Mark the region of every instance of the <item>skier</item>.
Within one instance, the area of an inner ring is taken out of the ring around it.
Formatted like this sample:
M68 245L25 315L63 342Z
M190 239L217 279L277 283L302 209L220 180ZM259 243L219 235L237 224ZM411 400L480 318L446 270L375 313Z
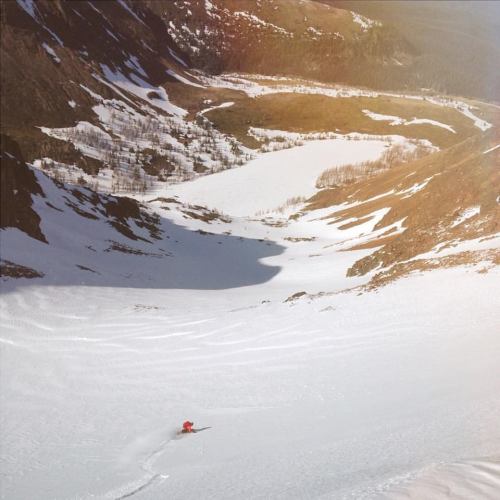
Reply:
M185 421L183 424L181 433L189 433L196 432L193 428L194 423L189 421Z
M182 430L179 432L184 434L187 433L194 433L209 429L212 427L205 427L197 429L193 428L194 423L189 421L186 421L183 423Z

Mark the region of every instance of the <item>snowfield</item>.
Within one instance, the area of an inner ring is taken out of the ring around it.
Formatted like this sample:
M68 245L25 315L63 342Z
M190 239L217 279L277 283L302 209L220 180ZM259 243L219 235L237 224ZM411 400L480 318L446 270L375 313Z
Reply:
M398 136L388 136L383 140L353 140L347 137L337 139L315 140L308 142L304 145L284 150L265 153L241 167L224 171L213 175L198 178L192 181L164 189L164 196L175 194L180 200L199 204L218 209L231 215L242 216L270 212L283 206L290 199L300 197L310 197L317 191L316 180L321 173L328 168L349 164L375 160L380 157L386 147L396 142L405 143L405 138ZM162 193L157 192L154 198Z
M374 292L360 291L374 273L347 279L346 270L374 249L343 251L355 245L365 243L389 230L405 232L404 218L375 229L391 207L378 208L361 224L340 230L349 221L324 218L361 201L309 212L295 220L276 216L275 209L292 197L313 195L317 176L328 167L378 158L389 144L404 140L392 137L313 140L300 147L262 154L242 167L160 190L141 199L158 215L162 239L148 242L130 239L114 231L105 217L87 218L77 210L92 210L89 201L57 186L41 171L34 172L47 198L32 196L48 244L33 240L16 229L1 230L2 258L46 273L46 278L3 281L0 302L0 436L1 498L10 500L125 499L281 499L388 500L494 499L500 488L500 403L499 268L482 263L410 275ZM498 249L498 238L486 238L428 252L431 257L468 249ZM209 430L184 437L176 434L186 418ZM205 221L200 204L226 213ZM472 206L457 219L465 225L479 213ZM431 177L405 191L409 197L425 187ZM129 219L137 235L152 240L148 232ZM394 189L370 198L380 200L394 193ZM255 213L271 211L273 217L256 218Z
M280 279L252 287L208 292L91 287L22 287L2 296L2 374L1 383L2 467L2 499L128 498L158 499L233 498L444 498L438 479L425 480L425 497L400 495L408 479L424 468L465 458L497 455L500 444L500 398L498 316L498 272L484 275L462 268L405 279L375 294L348 293L283 304ZM486 474L481 473L465 478L446 467L434 473L462 484L470 492L499 490L498 466ZM211 430L179 439L176 432L186 417ZM449 498L494 498L468 495Z
M498 313L498 268L478 274L481 265L410 276L377 292L341 291L367 281L367 277L345 278L345 269L371 250L345 252L341 250L370 237L384 210L365 223L345 231L321 218L346 205L314 212L287 224L274 226L244 217L233 217L229 222L186 219L175 203L150 202L163 219L162 228L172 239L158 244L170 257L99 253L107 235L104 224L97 234L73 217L46 207L36 196L44 233L52 243L64 226L67 239L55 255L47 245L2 230L2 256L47 272L60 268L63 278L4 282L0 304L2 376L0 380L2 499L120 499L270 498L389 499L410 498L443 499L443 491L465 492L457 498L489 498L500 486L498 467L500 400ZM180 437L175 433L188 417L199 427L210 426L204 433ZM71 268L72 261L94 268L98 275ZM42 185L54 203L60 204L47 179ZM287 301L287 297L304 290L313 295ZM7 240L21 251L16 254L5 253ZM215 234L197 233L202 228Z

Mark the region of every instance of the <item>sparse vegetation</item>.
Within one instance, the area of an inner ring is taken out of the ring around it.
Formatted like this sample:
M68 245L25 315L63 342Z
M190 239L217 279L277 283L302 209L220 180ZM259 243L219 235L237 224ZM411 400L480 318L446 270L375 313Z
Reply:
M282 215L291 209L295 208L303 204L306 200L308 199L302 196L296 196L289 198L281 205L275 209L263 211L259 211L255 214L257 217L261 217L267 214L274 213Z
M339 132L343 134L355 132L374 135L388 135L397 134L416 139L426 139L438 147L447 147L478 133L471 120L454 109L437 105L425 100L421 100L382 96L376 98L368 97L343 97L335 98L322 95L287 93L265 95L255 98L240 99L232 107L215 109L205 114L222 133L233 135L241 142L249 147L258 147L262 145L249 131L250 127L301 133ZM455 134L443 128L428 124L391 125L386 121L376 121L363 114L363 109L368 109L373 112L401 117L410 120L416 117L435 120L454 127ZM275 147L279 149L279 144L275 141Z
M396 145L391 147L384 152L380 159L374 161L370 161L337 167L333 167L324 171L318 178L316 182L316 188L321 189L336 187L351 184L359 180L370 177L384 171L415 160L429 154L429 148L417 143L414 148L410 150L402 145Z

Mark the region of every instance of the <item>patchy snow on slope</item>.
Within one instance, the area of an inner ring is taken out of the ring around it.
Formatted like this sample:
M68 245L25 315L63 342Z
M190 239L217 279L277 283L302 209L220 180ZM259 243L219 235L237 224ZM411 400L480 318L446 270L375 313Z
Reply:
M64 46L63 42L59 36L47 27L48 26L43 25L43 27L52 37L62 48Z
M161 109L170 114L178 116L183 116L187 114L187 111L171 103L164 88L150 84L133 74L129 75L129 79L118 70L114 71L106 65L101 64L101 68L105 77L110 83L139 97L153 106Z
M136 56L129 55L129 59L125 61L125 66L135 71L140 75L145 78L149 78Z
M169 47L168 50L170 54L178 63L187 68L188 66L186 62L182 59Z
M497 145L492 147L484 151L483 154L487 154L493 151L494 151L500 147L500 144Z
M113 143L111 136L100 128L86 121L80 121L75 127L55 128L39 127L42 132L52 137L65 140L71 138L75 147L84 154L93 158L103 159L106 150ZM93 146L81 139L83 137L92 137L93 141Z
M173 70L171 69L167 69L167 74L168 74L177 80L188 85L195 87L201 88L205 88L205 86L201 85L190 80L177 73Z
M143 20L132 10L126 2L126 0L117 0L120 5L132 16L138 21L143 24L147 26Z
M212 107L206 108L199 112L198 114L202 115L206 113L215 109L218 109L230 107L235 104L234 103L233 101L228 101Z
M408 198L412 196L418 192L424 189L432 179L435 176L432 176L425 179L419 183L416 183L409 188L404 190L397 193L396 194L403 194L406 195L401 198L403 199Z
M76 167L55 162L48 157L34 163L37 168L46 167L46 172L59 178L66 167L68 173L63 177L69 182L75 182L78 178L83 179L91 185L98 183L100 190L107 193L130 191L132 186L140 187L141 191L159 181L175 182L199 175L194 167L201 167L212 172L239 165L251 159L254 155L253 151L241 145L234 139L213 129L209 121L205 119L189 121L182 116L166 116L156 109L146 104L141 104L141 113L137 109L133 102L116 87L108 83L120 99L105 99L85 86L80 85L97 103L92 109L96 114L103 129L82 122L75 127L52 129L45 127L41 129L46 134L73 143L84 155L99 159L115 170L103 168L97 176L89 176L82 172L78 176ZM158 161L163 162L164 168L159 165L157 169L158 177L149 175L144 171L152 158L152 151Z
M278 93L294 93L324 95L331 97L350 97L367 96L376 97L378 92L346 87L334 86L334 87L323 85L316 82L310 82L304 81L304 84L290 84L288 78L259 75L251 75L251 79L239 74L227 74L215 76L213 75L200 74L200 80L204 81L206 85L221 88L226 88L245 92L250 97L257 97L263 95ZM257 82L260 80L268 80L280 82L280 85L267 85Z
M373 120L378 121L389 121L391 126L402 125L423 124L427 124L437 126L445 129L453 133L457 133L451 126L447 125L435 120L422 118L414 118L410 120L405 119L397 116L380 114L372 112L366 109L363 109L362 112L367 116Z
M391 122L390 125L399 125L404 124L406 120L402 118L395 116L376 113L366 109L363 109L362 112L367 116L373 120L378 121L387 121Z
M445 129L453 133L457 132L450 126L441 122L434 120L430 119L414 118L413 119L405 122L405 125L420 124L428 124L440 127Z
M286 30L272 23L263 20L251 13L244 11L235 11L231 14L237 18L246 20L255 26L263 27L272 29L274 32L282 34L293 38L294 35Z
M34 0L16 0L19 6L29 15L36 21L38 22L35 10L36 12L36 4Z
M42 45L44 49L52 58L56 63L60 63L61 61L60 59L55 52L47 43L43 42Z
M371 28L375 26L379 26L382 24L378 21L377 21L370 19L355 12L351 11L352 19L353 17L353 22L359 24L361 27L362 31L367 31Z
M500 234L497 233L490 236L464 240L457 239L440 243L427 252L418 255L408 260L410 261L439 258L450 256L466 252L482 252L500 249Z
M470 106L463 102L445 97L432 97L420 95L373 91L364 89L336 85L332 87L312 81L306 81L302 84L286 84L287 79L260 75L243 75L230 73L217 76L200 75L200 79L208 86L233 89L245 92L250 97L257 97L263 95L277 93L298 93L323 95L336 98L363 97L373 97L386 96L417 100L425 100L437 105L456 109L465 116L474 121L474 125L484 131L492 127L490 123L475 116ZM284 82L280 85L264 85L256 82L260 80L271 80ZM446 129L449 125L442 124ZM389 119L389 115L378 115L385 116ZM390 117L398 120L399 117ZM441 122L435 122L434 125Z
M480 206L473 206L463 210L451 226L452 228L457 226L463 223L467 220L479 214L480 212Z

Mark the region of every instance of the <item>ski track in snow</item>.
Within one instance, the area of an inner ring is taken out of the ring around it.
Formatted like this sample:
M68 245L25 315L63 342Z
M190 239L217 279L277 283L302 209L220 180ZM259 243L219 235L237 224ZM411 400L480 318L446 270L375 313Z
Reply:
M114 500L120 500L134 496L138 493L143 492L147 488L151 486L157 481L161 483L169 477L169 474L160 473L153 470L154 463L164 452L166 448L177 436L175 435L164 440L159 446L159 447L153 450L140 465L140 467L146 474L146 476L142 483L138 486L134 486L132 490L119 496Z

